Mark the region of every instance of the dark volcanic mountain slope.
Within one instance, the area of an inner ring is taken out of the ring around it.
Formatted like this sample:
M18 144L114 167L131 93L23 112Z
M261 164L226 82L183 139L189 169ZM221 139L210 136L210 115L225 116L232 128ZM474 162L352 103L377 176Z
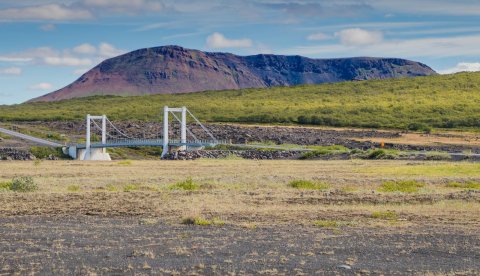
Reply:
M304 84L314 84L355 80L380 79L431 75L435 73L432 69L421 63L400 59L363 57L359 58L331 59L312 59L298 56L259 55L242 57L226 53L211 53L187 49L177 46L167 46L138 50L107 60L97 66L66 87L30 101L51 101L96 95L133 95L196 92L210 90L220 90L250 88L258 88L274 86L286 86Z

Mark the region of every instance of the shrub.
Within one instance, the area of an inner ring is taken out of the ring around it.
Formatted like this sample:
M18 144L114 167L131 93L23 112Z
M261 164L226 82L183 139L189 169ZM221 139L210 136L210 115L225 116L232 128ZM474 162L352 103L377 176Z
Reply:
M199 185L193 181L191 177L190 177L185 180L186 181L178 182L170 186L170 189L173 190L185 190L190 191L197 190L199 189Z
M382 149L377 149L370 151L367 156L368 159L382 159L386 154L384 150Z
M394 192L411 193L415 193L419 191L419 188L421 188L425 186L425 184L412 180L408 181L389 181L382 183L382 184L381 188L377 189L381 192Z
M446 187L453 188L465 189L472 190L480 190L480 183L478 182L469 181L465 182L451 182L446 185Z
M289 186L293 188L299 189L310 190L325 190L329 188L329 186L327 183L321 182L314 182L306 180L295 180L290 182L289 181Z
M35 156L37 158L44 159L48 158L52 156L59 158L65 159L69 158L69 156L64 154L62 148L42 147L38 146L34 146L30 148L30 150L31 154Z
M25 177L17 177L12 180L11 189L12 190L18 192L32 192L38 189L38 187L34 182L34 181L32 177L27 176Z
M386 211L382 212L380 211L376 211L378 212L373 212L371 215L371 217L377 219L392 220L396 220L398 216L396 212L392 211Z

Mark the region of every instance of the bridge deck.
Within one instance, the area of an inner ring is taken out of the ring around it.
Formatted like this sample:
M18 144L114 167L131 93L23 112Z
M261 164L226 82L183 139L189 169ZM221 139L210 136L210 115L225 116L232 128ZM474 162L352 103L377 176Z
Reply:
M132 140L115 140L107 141L107 143L92 143L90 148L102 148L125 147L143 147L147 146L158 147L163 147L163 139L134 139ZM170 146L180 146L195 147L214 146L218 144L227 143L224 141L212 141L208 140L188 141L185 143L183 143L179 140L170 140L168 144ZM83 144L76 144L77 149L85 149L87 145Z
M12 136L16 137L33 142L44 146L56 147L60 147L64 146L62 144L43 139L31 136L14 131L3 128L0 128L0 133L3 133Z

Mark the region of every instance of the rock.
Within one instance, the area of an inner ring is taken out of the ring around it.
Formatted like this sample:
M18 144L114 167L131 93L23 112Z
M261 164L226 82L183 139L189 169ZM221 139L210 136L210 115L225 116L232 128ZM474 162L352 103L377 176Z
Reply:
M342 264L343 265L338 265L337 268L348 270L351 270L352 268L352 267L348 265Z

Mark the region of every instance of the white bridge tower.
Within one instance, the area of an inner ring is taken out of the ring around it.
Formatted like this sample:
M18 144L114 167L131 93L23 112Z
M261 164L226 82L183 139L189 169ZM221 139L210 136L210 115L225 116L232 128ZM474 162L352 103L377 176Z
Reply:
M181 120L179 120L181 124L181 135L180 144L186 144L187 140L186 141L187 133L187 108L184 106L180 108L169 108L168 106L164 106L163 129L163 146L162 157L166 155L169 151L169 113L172 112L172 114L178 121L178 117L175 116L174 112L181 113ZM179 149L184 151L186 149L186 145L182 145Z

